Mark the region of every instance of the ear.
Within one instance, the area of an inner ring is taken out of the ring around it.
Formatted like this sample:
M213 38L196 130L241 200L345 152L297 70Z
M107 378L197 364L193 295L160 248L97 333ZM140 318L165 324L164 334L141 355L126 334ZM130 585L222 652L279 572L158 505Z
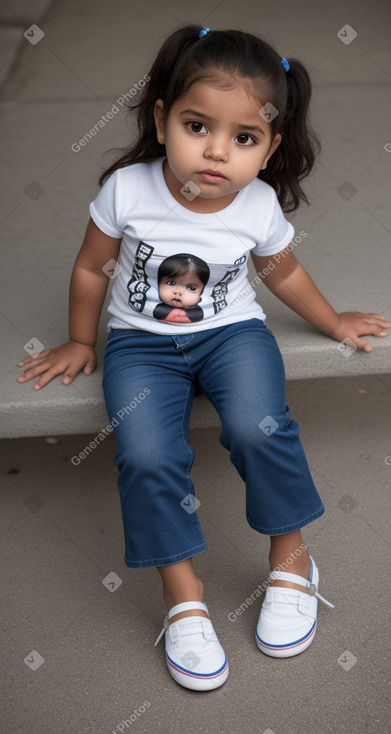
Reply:
M154 112L154 116L156 128L157 139L160 144L165 144L165 123L164 104L163 100L159 99L155 102Z
M261 170L265 170L267 166L267 164L269 160L280 144L282 139L282 138L281 134L276 134L273 139L270 146L269 150L263 161L263 163L261 167Z

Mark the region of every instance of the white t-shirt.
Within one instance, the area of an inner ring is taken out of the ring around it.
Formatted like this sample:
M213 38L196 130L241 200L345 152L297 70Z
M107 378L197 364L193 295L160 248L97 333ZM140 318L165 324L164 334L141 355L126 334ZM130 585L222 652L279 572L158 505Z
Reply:
M135 328L159 334L182 334L223 326L252 318L266 319L261 307L255 300L255 292L249 284L247 263L250 251L262 256L271 256L284 249L292 240L294 229L284 216L273 189L257 178L238 193L233 201L223 210L211 214L195 213L178 203L169 190L165 181L162 167L164 158L157 158L153 162L135 164L116 170L104 184L95 200L90 205L91 218L102 232L113 238L121 238L119 265L114 272L112 295L108 310L111 316L107 329ZM187 308L178 308L159 295L163 269L167 280L167 274L173 273L171 282L175 281L179 268L186 269L194 256L199 259L192 266L195 279L201 285L200 300ZM172 256L178 256L173 260L167 260L159 271L161 263Z

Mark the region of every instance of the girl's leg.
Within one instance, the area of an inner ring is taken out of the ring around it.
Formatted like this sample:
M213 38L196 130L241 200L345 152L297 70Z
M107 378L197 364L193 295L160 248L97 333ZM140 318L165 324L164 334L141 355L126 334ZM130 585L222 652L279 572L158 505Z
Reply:
M165 640L166 662L170 673L180 685L195 690L211 690L219 687L227 680L229 670L227 658L210 621L203 598L203 584L195 573L191 558L176 564L158 567L163 583L163 595L168 610L163 629L155 645L165 631Z
M166 566L178 563L206 550L206 546L195 508L192 504L194 489L189 475L195 454L187 442L189 419L194 389L186 364L171 338L134 331L130 333L111 332L105 354L104 377L104 390L107 410L113 426L117 445L115 462L119 471L118 482L125 538L125 563L134 568Z
M270 536L270 550L269 557L270 569L284 570L307 579L310 571L310 558L308 550L304 544L300 530L277 536ZM300 591L304 589L291 581L274 580L269 582L270 585L295 588Z
M202 582L196 574L194 570L192 559L188 559L179 563L167 566L158 567L163 586L163 597L168 611L174 606L182 602L191 601L197 601L204 602L204 591ZM207 613L201 610L189 610L173 616L169 621L170 624L183 617L190 616L203 616L208 617Z
M264 653L277 657L287 657L303 651L312 641L316 627L318 572L302 541L300 529L323 514L324 508L314 485L299 436L298 425L291 418L285 399L285 377L282 359L273 335L261 322L247 321L238 328L227 328L224 341L219 350L211 352L201 371L199 384L216 406L222 422L221 442L230 452L231 459L246 484L246 515L251 528L271 537L270 560L272 569L280 572L266 592L256 630L257 645Z
M221 444L230 451L231 460L246 484L246 516L251 527L260 533L272 536L271 564L283 563L301 543L301 536L296 531L323 514L324 508L313 481L299 436L299 427L291 417L285 401L285 374L281 355L272 332L259 320L250 320L230 327L220 334L222 341L208 356L200 372L199 381L202 391L211 399L219 414L222 423ZM308 556L305 551L297 559L298 570Z
M203 586L193 569L192 556L207 550L194 503L194 489L189 475L195 454L187 441L190 412L195 390L191 368L179 347L192 342L192 335L181 337L164 337L140 332L123 333L113 332L105 353L104 388L107 410L114 426L117 448L115 460L119 473L118 482L125 535L126 564L135 568L153 566L158 568L163 582L163 593L169 611L156 644L164 634L166 662L170 673L179 684L194 690L210 690L223 684L228 676L228 662L224 651L218 640L203 600Z

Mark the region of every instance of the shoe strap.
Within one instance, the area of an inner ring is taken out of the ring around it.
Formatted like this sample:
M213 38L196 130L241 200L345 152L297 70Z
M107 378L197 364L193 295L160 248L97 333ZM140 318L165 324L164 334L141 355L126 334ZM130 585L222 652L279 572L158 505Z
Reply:
M318 592L315 584L304 578L295 574L287 572L279 571L271 571L269 575L269 580L280 580L292 582L305 588L308 590L309 595L316 597L324 603L331 608L334 608L334 605L328 601L322 596Z
M182 612L197 609L204 611L208 613L207 607L204 603L197 601L187 602L180 603L171 608L165 618L164 621L163 627L157 639L154 644L154 646L157 646L163 636L169 625L168 624L170 618Z
M168 619L170 619L177 614L182 612L191 610L196 609L204 611L207 613L209 612L205 603L197 601L191 601L187 602L183 602L176 605L169 610L168 615Z

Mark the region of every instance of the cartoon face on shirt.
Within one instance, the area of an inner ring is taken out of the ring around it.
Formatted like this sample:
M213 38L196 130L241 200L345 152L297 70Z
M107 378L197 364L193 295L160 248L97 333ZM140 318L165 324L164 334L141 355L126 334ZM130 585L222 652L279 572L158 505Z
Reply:
M158 292L161 302L154 308L153 315L157 319L175 323L188 323L202 320L204 315L202 308L198 304L202 299L201 295L208 281L210 273L209 267L205 261L188 253L179 253L179 254L167 257L161 262L158 272Z
M204 319L207 308L209 313L213 309L214 315L218 314L228 306L227 300L230 283L240 274L240 266L246 264L246 257L237 258L233 264L217 266L212 265L212 271L207 263L197 256L187 253L180 253L163 258L159 255L154 255L154 248L146 242L140 241L136 253L131 277L127 284L129 294L128 303L136 312L146 314L158 320L176 324L196 323ZM199 305L206 290L206 305Z
M200 302L202 293L204 289L204 285L195 272L189 272L182 275L172 276L166 276L160 281L159 288L159 296L162 302L173 307L180 308L188 308L196 305Z

